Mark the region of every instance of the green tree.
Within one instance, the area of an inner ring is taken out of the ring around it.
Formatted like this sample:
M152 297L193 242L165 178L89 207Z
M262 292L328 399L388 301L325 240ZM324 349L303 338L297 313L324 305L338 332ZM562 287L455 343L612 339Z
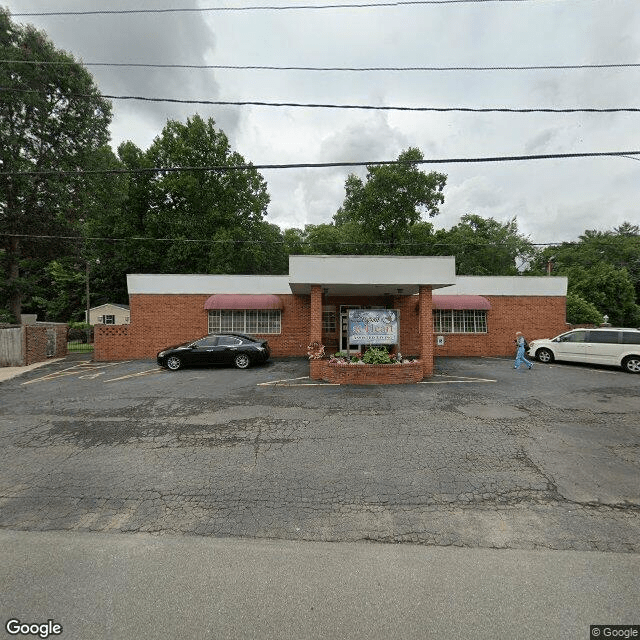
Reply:
M9 310L15 319L19 320L28 282L23 279L21 269L22 259L47 253L52 258L67 249L49 240L44 244L34 236L73 235L91 199L92 184L83 177L65 178L45 173L49 171L73 171L95 167L100 160L95 156L107 145L111 110L110 103L101 96L88 71L70 55L57 49L44 33L32 27L13 24L7 10L0 8L0 70L0 163L0 224L5 274L3 294L9 299ZM34 175L18 175L26 172L38 172Z
M156 238L170 239L158 254L157 272L253 273L266 259L270 230L263 240L266 229L263 224L269 200L266 183L258 171L253 168L225 171L207 170L171 171L183 167L230 167L249 164L240 154L231 150L229 142L224 132L217 130L212 119L206 121L196 114L185 123L170 120L145 154L144 162L151 166L167 169L154 174L146 187L129 206L142 216L142 224L146 235ZM265 256L258 257L261 250Z
M343 234L341 229L332 224L321 224L319 225L306 225L304 232L304 239L306 243L306 253L320 255L324 254L331 255L337 255L353 253L353 244L343 244Z
M553 274L564 274L570 267L580 267L588 269L600 264L605 263L617 268L625 268L635 290L636 303L640 302L640 228L636 225L626 222L612 230L604 231L586 230L576 242L564 242L559 245L545 248L539 255L532 265L532 270L540 274L545 273L549 265Z
M568 293L566 301L566 321L571 324L593 324L598 325L603 322L603 316L594 305L575 293Z
M284 252L286 256L293 255L301 255L306 253L304 233L300 228L288 228L283 231Z
M569 279L569 292L577 294L597 308L600 313L608 315L611 324L637 326L640 322L640 228L636 225L626 222L614 229L605 231L586 230L576 242L564 242L559 245L545 248L532 263L532 273L542 274L549 271L554 275L566 275Z
M407 236L407 240L405 244L398 247L398 253L402 255L434 255L438 253L435 249L436 236L433 224L425 221L421 221L414 224L409 227Z
M588 268L577 266L568 268L565 272L568 277L569 292L579 296L594 305L599 312L609 317L609 321L615 326L637 326L640 322L640 308L635 302L635 293L633 285L626 269L620 269L606 263L600 263Z
M460 223L448 230L437 230L434 240L434 251L440 255L456 255L456 270L459 275L518 275L527 262L535 255L535 248L528 239L519 234L516 217L502 224L492 218L485 219L477 215L468 214L461 217Z
M74 258L66 257L51 261L46 267L45 272L48 285L48 290L42 292L41 296L35 295L33 301L44 314L45 319L55 320L62 319L66 321L79 321L84 320L84 311L86 307L84 298L85 292L85 270L79 270Z
M439 206L444 200L443 190L446 183L446 175L434 172L425 173L419 169L419 162L424 159L420 149L410 148L399 155L397 165L369 165L366 182L352 173L346 180L344 203L334 217L334 223L362 241L371 245L367 252L382 253L396 253L400 244L410 241L410 228L421 221L424 214L433 217L439 213Z

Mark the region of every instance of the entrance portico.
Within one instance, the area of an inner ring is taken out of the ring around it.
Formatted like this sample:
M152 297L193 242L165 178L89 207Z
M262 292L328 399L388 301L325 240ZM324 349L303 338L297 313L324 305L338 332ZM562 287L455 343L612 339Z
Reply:
M450 256L439 257L355 256L322 256L290 256L289 282L292 293L296 295L310 296L310 320L309 343L323 344L323 307L328 300L339 303L338 307L380 307L398 310L400 328L397 349L401 350L406 343L417 344L424 377L433 373L434 350L433 345L432 290L455 284L455 258ZM311 377L317 379L322 378L322 361L311 360ZM403 315L415 314L417 307L418 323L406 316L403 326ZM341 314L337 319L342 337L343 327ZM337 350L341 350L344 344L341 338ZM415 334L416 326L418 330L418 336L409 334Z

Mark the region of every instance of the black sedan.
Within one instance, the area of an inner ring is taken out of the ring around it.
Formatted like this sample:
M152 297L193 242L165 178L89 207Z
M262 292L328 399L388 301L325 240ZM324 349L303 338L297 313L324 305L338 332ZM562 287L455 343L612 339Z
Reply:
M244 369L255 363L265 362L271 356L267 341L242 334L234 333L226 334L212 334L197 340L165 349L157 354L157 361L160 366L176 371L185 366L203 366L217 364L234 364L237 368Z

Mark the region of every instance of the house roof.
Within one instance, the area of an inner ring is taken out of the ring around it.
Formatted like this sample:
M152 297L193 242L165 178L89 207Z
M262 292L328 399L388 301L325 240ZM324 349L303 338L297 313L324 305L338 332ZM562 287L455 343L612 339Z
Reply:
M130 310L130 309L129 305L125 305L116 303L104 303L104 304L93 307L90 308L90 311L94 311L105 308L106 307L116 307L125 310Z

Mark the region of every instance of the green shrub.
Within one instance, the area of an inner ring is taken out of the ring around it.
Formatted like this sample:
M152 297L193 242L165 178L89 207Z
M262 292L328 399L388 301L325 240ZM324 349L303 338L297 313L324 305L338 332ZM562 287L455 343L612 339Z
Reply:
M382 347L372 347L366 351L366 352L361 360L367 364L391 364L392 361L388 352L386 348Z
M587 301L580 296L574 293L568 293L566 300L566 318L568 323L575 324L591 324L598 325L603 322L603 317L595 305Z
M70 342L81 342L85 343L89 342L93 342L93 326L83 322L69 322L69 330L67 336L67 340Z

